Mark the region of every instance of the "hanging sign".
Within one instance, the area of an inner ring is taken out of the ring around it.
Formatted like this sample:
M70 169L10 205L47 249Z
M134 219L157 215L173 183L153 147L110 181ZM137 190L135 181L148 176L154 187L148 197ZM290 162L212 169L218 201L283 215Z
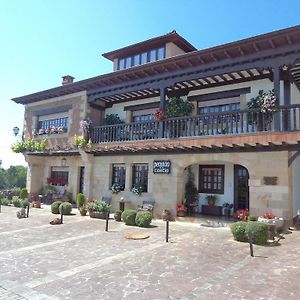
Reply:
M155 160L153 163L153 173L156 174L169 174L171 171L171 161L169 160Z

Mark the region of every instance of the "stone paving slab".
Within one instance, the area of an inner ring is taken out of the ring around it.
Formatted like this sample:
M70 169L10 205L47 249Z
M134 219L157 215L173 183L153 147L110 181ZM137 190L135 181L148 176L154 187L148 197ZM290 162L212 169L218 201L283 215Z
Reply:
M170 224L170 243L165 243L165 223L157 220L152 223L156 226L147 229L127 226L121 223L110 220L109 232L104 231L105 221L77 215L65 217L65 224L55 226L47 225L55 216L51 214L48 207L41 209L32 209L29 219L18 220L15 214L17 209L10 207L2 207L0 218L0 299L115 299L142 300L165 299L300 299L300 231L286 235L280 246L274 247L254 246L256 257L250 258L248 244L233 241L229 228L205 228L195 224L190 224L178 222ZM141 232L149 234L151 238L144 240L129 240L124 237L131 232Z

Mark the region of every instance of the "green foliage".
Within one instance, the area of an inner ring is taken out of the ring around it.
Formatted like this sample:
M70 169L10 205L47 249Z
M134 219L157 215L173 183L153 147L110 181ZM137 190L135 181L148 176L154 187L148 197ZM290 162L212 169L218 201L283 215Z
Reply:
M78 147L79 148L83 148L85 144L85 140L84 136L79 136L75 135L74 138L74 145Z
M64 197L66 201L68 201L72 202L72 198L73 198L72 192L68 191L67 190Z
M77 205L78 208L82 207L85 203L85 198L84 194L80 193L78 193L76 197L76 201Z
M149 227L150 223L151 225L152 218L152 214L150 212L146 211L141 211L137 212L135 220L136 225L140 227Z
M70 215L72 210L72 204L68 202L63 202L59 207L59 212L60 214L63 213L63 215Z
M106 116L104 121L104 125L110 125L121 124L125 122L123 121L122 121L118 115L119 114L109 114L107 115Z
M0 201L2 205L8 206L10 203L9 199L5 198L2 198Z
M121 219L122 211L123 210L117 210L114 212L114 216L120 217Z
M248 221L257 221L257 218L255 216L251 215L248 216Z
M27 151L30 152L45 152L47 148L47 139L42 139L44 140L39 141L32 139L30 139L26 141L19 141L14 144L13 144L11 148L13 152L18 153L22 153Z
M254 244L260 245L264 245L267 243L268 237L268 226L264 223L260 222L250 221L249 223L248 221L246 228L246 232L245 232L247 237L250 235L248 234L252 234L252 240Z
M21 207L22 205L21 200L18 198L14 198L12 201L13 205L16 207Z
M248 240L247 236L246 235L246 227L247 223L242 221L238 221L240 222L233 223L230 227L232 233L235 240L242 242L247 242Z
M21 202L21 207L25 208L30 205L30 203L28 199L22 199Z
M93 143L91 139L89 139L87 145L88 148L91 149L93 148Z
M89 202L87 205L87 209L92 211L99 212L108 212L110 207L110 205L109 205L105 202L101 200L100 200L93 202Z
M186 170L188 170L188 178L187 182L185 186L185 198L187 203L192 203L197 200L198 196L198 190L196 186L195 187L194 179L194 175L192 172L191 168L190 167Z
M194 108L194 104L190 102L179 97L175 97L168 99L166 103L165 115L167 118L178 117L189 116L192 112Z
M51 206L51 212L54 214L58 214L60 213L59 210L60 205L64 202L61 201L56 201L52 203Z
M12 189L13 187L13 193L11 193L15 196L19 196L20 188L22 188L26 186L26 180L27 168L23 166L11 166L7 169L4 169L0 168L0 189Z
M28 192L26 188L22 188L20 192L20 193L19 197L24 200L24 199L28 197Z
M127 209L126 211L125 209L121 216L122 220L126 223L124 224L131 226L135 226L136 224L135 225L135 220L137 213L138 212L132 209Z

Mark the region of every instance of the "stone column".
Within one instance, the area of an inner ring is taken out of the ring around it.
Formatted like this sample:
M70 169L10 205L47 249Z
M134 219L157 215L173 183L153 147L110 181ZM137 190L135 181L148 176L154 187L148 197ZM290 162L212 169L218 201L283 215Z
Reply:
M86 197L87 198L92 199L93 197L93 183L94 167L93 169L94 162L94 158L93 154L89 154L83 151L84 150L79 150L85 168L84 181L83 192Z

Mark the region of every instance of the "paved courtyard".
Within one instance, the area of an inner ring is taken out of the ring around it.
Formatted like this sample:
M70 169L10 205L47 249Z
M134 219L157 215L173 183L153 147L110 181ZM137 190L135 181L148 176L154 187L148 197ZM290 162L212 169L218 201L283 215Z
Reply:
M170 243L165 243L165 229L163 221L154 221L155 227L146 229L126 226L111 220L109 233L104 231L105 221L77 215L65 217L65 224L54 226L48 224L53 217L48 208L32 209L29 219L16 219L16 209L11 207L2 207L0 218L0 299L111 299L115 300L122 299L239 299L300 299L300 232L293 232L280 241L280 246L267 247L255 246L255 258L250 258L247 244L234 242L228 228L205 228L198 225L177 222L170 224ZM151 238L144 240L129 240L124 238L125 234L138 231L148 233Z

